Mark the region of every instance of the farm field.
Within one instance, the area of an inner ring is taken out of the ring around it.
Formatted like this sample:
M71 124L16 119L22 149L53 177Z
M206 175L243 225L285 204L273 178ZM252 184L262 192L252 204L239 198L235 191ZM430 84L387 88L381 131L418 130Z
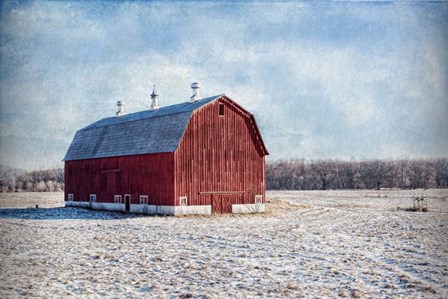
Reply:
M135 297L174 298L253 298L257 297L278 298L297 297L320 298L324 297L371 298L448 298L448 190L358 191L268 191L267 213L255 215L231 215L172 217L130 215L73 208L63 208L63 193L34 193L0 194L0 298L104 297L127 298ZM401 210L411 206L412 195L424 195L428 212L408 212ZM32 208L38 203L39 209Z

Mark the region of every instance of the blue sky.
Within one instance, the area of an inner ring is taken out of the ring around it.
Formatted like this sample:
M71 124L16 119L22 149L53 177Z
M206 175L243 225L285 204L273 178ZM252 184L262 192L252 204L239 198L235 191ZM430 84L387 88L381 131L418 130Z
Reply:
M261 1L239 2L183 2L37 1L3 1L1 5L0 34L1 41L0 84L0 164L30 169L63 166L61 161L76 130L103 117L113 116L116 110L115 101L124 99L127 113L148 109L152 85L156 84L162 106L189 100L191 93L190 84L195 81L202 83L204 96L224 93L255 114L272 159L304 158L319 159L419 158L448 156L448 30L448 2L265 2Z

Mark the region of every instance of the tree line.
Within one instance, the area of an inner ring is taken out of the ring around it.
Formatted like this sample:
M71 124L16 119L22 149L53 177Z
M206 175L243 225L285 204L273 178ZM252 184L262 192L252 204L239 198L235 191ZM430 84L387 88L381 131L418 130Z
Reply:
M309 161L301 160L275 161L266 164L266 185L268 190L316 190L339 189L371 189L390 188L407 189L448 188L448 158L443 158L428 160L418 159L384 160L347 161L337 160L315 160ZM43 192L64 191L64 169L37 170L28 172L8 167L0 166L0 192L15 192L28 191Z
M29 172L8 167L2 166L0 168L0 192L20 192L24 191L45 192L64 191L64 169L53 169L30 171Z
M432 188L448 188L448 158L439 158L430 160L420 159L382 160L378 159L361 161L321 160L310 161L300 160L278 161L267 163L266 168L266 179L267 189L282 190L316 190L339 189L370 189L393 188L403 189Z

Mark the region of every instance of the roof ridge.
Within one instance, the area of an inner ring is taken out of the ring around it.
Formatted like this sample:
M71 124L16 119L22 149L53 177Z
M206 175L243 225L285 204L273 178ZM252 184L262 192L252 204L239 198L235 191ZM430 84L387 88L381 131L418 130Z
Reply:
M126 123L132 123L134 122L146 120L150 118L152 119L156 119L161 117L165 117L173 115L188 113L192 113L192 111L182 111L184 112L179 112L151 117L147 117L131 120L119 122L111 124L104 124L92 127L89 126L93 124L91 124L83 128L78 130L78 131L82 131L87 130L100 128L105 127L120 125ZM109 117L108 118L104 118L100 120L100 121L104 119L108 119ZM145 111L144 109L143 111L139 111L141 112Z
M133 155L175 152L183 138L192 115L206 107L225 99L235 107L246 113L250 120L250 130L256 130L252 141L261 146L264 153L268 154L261 137L253 115L225 95L223 94L192 102L185 102L165 107L166 111L154 110L145 110L122 116L105 118L77 131L64 157L64 161L79 160Z
M160 117L179 114L182 113L192 112L197 109L225 95L224 93L222 94L204 98L194 102L190 102L188 101L166 106L161 107L155 110L144 110L138 111L120 116L119 117L115 116L107 117L103 118L84 127L77 131L91 130L89 129L100 128L106 126L110 126L133 122L151 118L155 119ZM176 106L179 106L191 104L199 104L203 104L191 110L179 111L175 111L171 113L164 114L159 111L172 109ZM126 119L140 113L143 114L147 113L148 115L143 116L137 119ZM107 123L107 120L113 121L113 123Z

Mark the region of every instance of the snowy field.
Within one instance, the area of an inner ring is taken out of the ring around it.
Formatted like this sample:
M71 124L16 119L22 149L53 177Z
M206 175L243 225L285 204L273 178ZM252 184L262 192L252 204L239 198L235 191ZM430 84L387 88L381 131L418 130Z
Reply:
M268 192L268 213L261 215L231 215L207 217L157 217L122 214L61 207L63 195L42 193L0 194L0 298L52 298L56 297L97 298L103 297L126 298L140 297L171 298L241 298L259 297L276 298L290 297L327 298L343 297L354 298L448 298L448 190L419 190L415 191L318 191ZM408 212L396 209L411 207L411 196L424 194L429 212ZM39 209L32 208L37 204Z

